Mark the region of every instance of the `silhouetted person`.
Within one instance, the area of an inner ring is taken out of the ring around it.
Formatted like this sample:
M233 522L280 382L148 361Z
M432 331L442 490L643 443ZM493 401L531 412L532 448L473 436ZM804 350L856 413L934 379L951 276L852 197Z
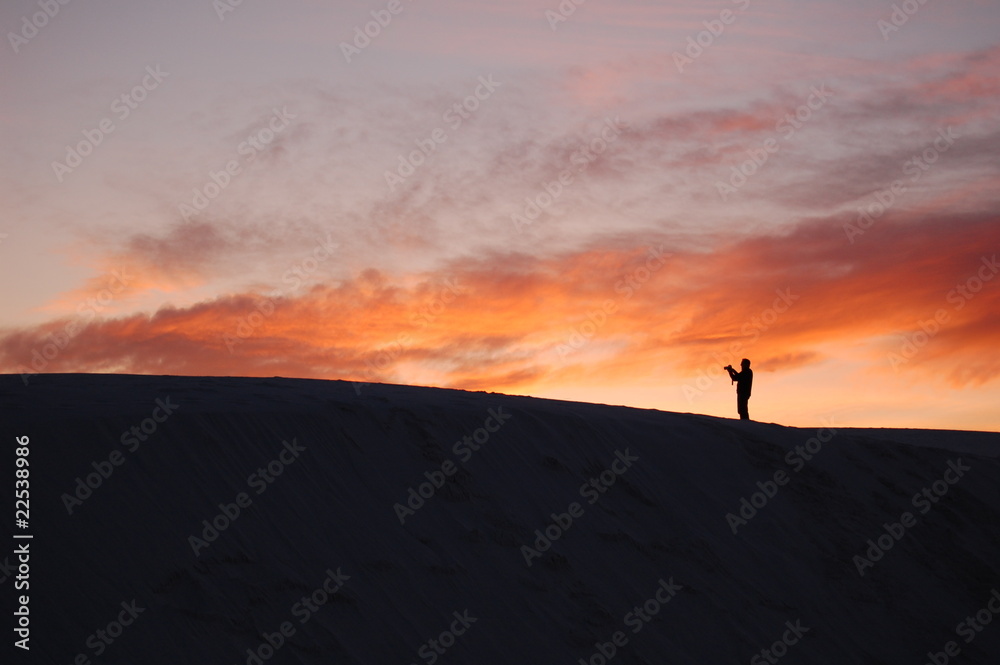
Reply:
M753 373L750 367L750 361L744 358L741 362L742 371L738 372L730 365L725 367L731 378L737 384L737 396L738 412L741 420L749 420L748 409L748 403L751 393L753 377Z

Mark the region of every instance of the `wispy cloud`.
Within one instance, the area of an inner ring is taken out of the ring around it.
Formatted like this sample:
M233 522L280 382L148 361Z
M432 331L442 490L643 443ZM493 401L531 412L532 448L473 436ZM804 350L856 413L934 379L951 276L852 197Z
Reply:
M429 274L403 280L371 269L339 283L319 283L297 295L276 298L260 292L226 296L193 306L90 322L46 370L158 372L267 375L274 374L411 382L430 376L443 385L471 388L523 389L582 370L617 375L621 366L657 371L668 361L676 381L704 366L736 342L756 355L763 372L802 366L822 359L829 344L867 347L873 367L889 368L884 359L894 342L945 308L951 316L934 345L913 363L958 385L994 380L999 374L993 343L1000 316L1000 283L988 284L959 308L948 293L978 273L990 247L1000 247L1000 228L995 217L906 219L899 216L879 222L861 242L848 243L841 218L803 223L788 234L747 238L703 252L673 249L668 235L616 240L612 249L598 242L591 249L545 258L504 251L452 262ZM6 333L0 341L0 357L5 371L16 371L62 322ZM957 368L977 355L976 371Z

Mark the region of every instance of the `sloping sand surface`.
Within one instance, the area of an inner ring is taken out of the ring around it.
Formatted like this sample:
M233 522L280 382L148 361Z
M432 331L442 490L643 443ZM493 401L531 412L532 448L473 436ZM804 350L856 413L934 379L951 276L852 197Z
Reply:
M684 414L429 388L369 385L309 380L41 374L25 387L19 376L0 376L4 493L12 491L15 436L30 437L31 501L30 662L70 664L81 654L92 663L574 664L579 662L720 664L758 662L807 663L923 663L954 640L962 664L1000 662L1000 621L959 632L961 622L985 608L1000 581L1000 435L994 433L843 429L833 422L802 429ZM6 605L4 635L12 642L13 574L0 583ZM0 558L9 567L17 540Z

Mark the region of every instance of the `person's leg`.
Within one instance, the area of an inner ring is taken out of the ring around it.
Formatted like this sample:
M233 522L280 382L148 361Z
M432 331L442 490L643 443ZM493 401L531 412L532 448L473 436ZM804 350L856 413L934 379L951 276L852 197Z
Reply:
M749 397L742 396L738 396L738 412L741 420L749 420L748 409L748 403Z

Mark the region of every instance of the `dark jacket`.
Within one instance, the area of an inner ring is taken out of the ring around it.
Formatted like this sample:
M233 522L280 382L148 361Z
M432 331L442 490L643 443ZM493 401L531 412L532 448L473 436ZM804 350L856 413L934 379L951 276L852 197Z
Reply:
M751 393L753 377L753 371L749 368L738 372L734 369L728 370L732 380L737 382L737 395L742 396L750 397Z

